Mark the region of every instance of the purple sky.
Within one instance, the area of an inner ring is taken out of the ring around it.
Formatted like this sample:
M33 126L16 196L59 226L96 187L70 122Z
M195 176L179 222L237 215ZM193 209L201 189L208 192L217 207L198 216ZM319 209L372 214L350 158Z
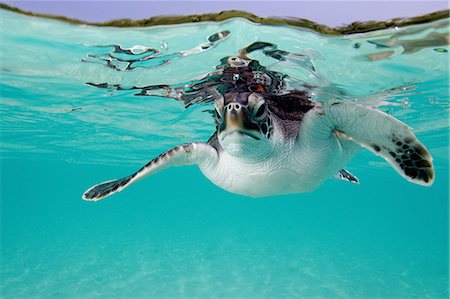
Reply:
M415 0L391 1L387 0L371 1L364 0L356 1L339 1L335 0L321 1L306 1L302 0L292 1L258 1L252 0L230 1L214 1L210 0L196 1L107 1L69 1L65 0L41 1L32 0L24 1L11 1L7 0L1 2L34 12L55 14L83 20L100 22L120 18L140 19L157 15L174 15L213 12L224 10L235 9L245 10L263 16L299 17L309 19L316 22L333 26L351 23L353 21L378 20L386 20L396 17L409 17L444 9L448 9L448 1L424 1Z

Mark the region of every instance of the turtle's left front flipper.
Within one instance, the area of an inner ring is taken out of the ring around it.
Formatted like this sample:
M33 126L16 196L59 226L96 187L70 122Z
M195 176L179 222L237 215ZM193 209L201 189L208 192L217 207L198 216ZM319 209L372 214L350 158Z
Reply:
M334 133L337 138L342 139L350 140L369 150L375 154L384 158L398 173L409 181L413 183L426 186L430 186L434 180L434 170L431 156L427 149L415 136L407 125L387 114L377 109L360 104L336 102L338 103L324 104L322 117L326 118L329 122L329 126L334 129Z
M82 196L83 199L89 201L96 201L120 191L143 178L146 177L171 166L177 166L197 164L214 163L217 159L218 154L215 148L207 144L201 143L188 143L174 148L165 152L152 160L139 170L133 174L123 178L104 182L93 186L84 192Z

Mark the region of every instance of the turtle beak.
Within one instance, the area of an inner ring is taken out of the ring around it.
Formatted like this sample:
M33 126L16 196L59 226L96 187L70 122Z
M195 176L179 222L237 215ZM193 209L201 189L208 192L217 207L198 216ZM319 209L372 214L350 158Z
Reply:
M225 108L225 125L224 130L231 130L229 131L235 130L244 129L245 112L243 110L243 106L238 103L229 103Z
M258 135L253 131L257 128L253 128L248 118L248 114L247 109L241 104L237 102L231 102L225 106L223 112L224 116L223 120L219 126L219 132L224 132L223 137L234 132L240 133L241 135L245 135L258 140L260 139Z

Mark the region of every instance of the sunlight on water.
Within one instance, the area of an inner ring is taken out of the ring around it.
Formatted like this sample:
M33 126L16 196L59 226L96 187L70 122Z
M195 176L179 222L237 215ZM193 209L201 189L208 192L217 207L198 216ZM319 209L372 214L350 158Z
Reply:
M289 27L256 25L240 18L218 23L205 23L147 28L101 28L73 25L1 11L1 91L0 114L2 239L1 244L1 296L8 298L93 297L142 298L205 297L279 298L312 297L335 298L399 297L448 298L449 69L449 19L422 25L340 37L329 37ZM169 148L190 141L207 141L215 129L211 93L203 93L207 87L224 88L224 77L217 74L226 59L255 42L265 42L271 45L248 53L260 64L262 73L270 72L275 78L260 78L275 81L283 76L285 88L303 90L319 101L338 99L363 103L383 110L408 124L433 155L436 171L436 183L429 188L409 184L394 172L386 162L368 152L361 153L348 166L362 180L359 186L331 180L314 193L284 196L255 200L225 192L214 186L194 168L169 169L110 199L94 204L82 201L80 195L90 185L104 179L124 176Z

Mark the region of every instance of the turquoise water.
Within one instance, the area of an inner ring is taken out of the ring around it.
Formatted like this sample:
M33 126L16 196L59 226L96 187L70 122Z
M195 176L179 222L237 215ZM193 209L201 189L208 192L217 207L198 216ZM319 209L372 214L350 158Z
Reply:
M239 19L224 22L136 29L98 28L72 25L0 11L1 15L1 260L1 297L10 298L307 298L447 298L449 293L449 165L449 95L448 46L429 41L448 32L448 23L443 22L354 36L328 37L292 28L256 25ZM306 60L279 63L258 53L254 55L262 64L301 80L322 86L324 98L345 93L349 99L370 102L410 125L418 137L429 149L434 159L437 180L431 188L409 184L381 159L368 152L362 152L346 167L360 179L360 186L331 179L314 193L254 199L225 192L206 180L196 167L172 168L151 177L110 198L94 203L81 200L81 193L93 184L132 173L153 157L174 146L188 141L206 141L215 129L208 104L193 105L187 109L176 100L153 96L135 96L136 91L94 88L86 82L142 86L188 82L213 71L221 59L258 40L277 44L280 49L303 54ZM126 49L138 45L159 49L155 64L144 64L135 70L119 71L103 66L100 58L111 52L111 48L94 46L120 44ZM230 35L204 51L188 51L206 43L208 36L226 29ZM308 62L315 64L316 72L312 74Z

